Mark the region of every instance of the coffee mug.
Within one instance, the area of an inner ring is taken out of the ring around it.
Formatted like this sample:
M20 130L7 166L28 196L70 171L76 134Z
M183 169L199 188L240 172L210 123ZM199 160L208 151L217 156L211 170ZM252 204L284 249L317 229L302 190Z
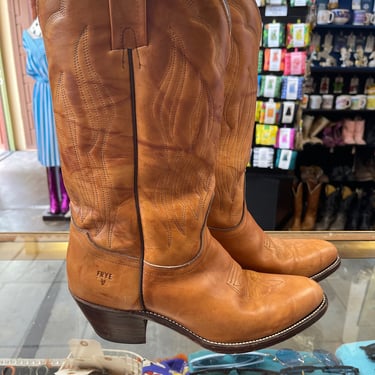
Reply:
M323 9L319 9L318 11L317 18L317 24L329 24L333 22L334 20L334 14L332 11Z
M309 102L310 109L319 109L321 108L322 100L322 96L318 95L310 95Z
M353 95L351 98L351 106L350 108L354 110L360 110L365 108L366 106L367 99L366 95Z
M340 95L336 97L335 106L336 109L347 109L351 107L351 96L349 95Z
M352 24L355 25L365 25L366 23L366 11L364 10L353 10L353 20Z
M375 23L375 14L373 13L368 13L370 12L366 13L366 19L365 24L368 25L372 25L370 24L374 25Z
M370 110L374 110L375 108L375 95L368 95L367 98L366 108Z
M334 95L328 94L322 96L322 108L325 109L332 109L334 100Z
M348 9L333 9L332 12L334 14L334 18L333 23L336 24L340 25L345 24L350 21L351 15L350 10Z

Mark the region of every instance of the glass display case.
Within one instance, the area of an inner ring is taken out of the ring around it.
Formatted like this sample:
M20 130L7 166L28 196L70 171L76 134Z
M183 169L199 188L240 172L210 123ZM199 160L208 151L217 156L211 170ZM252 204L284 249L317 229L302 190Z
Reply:
M187 354L201 349L197 344L165 327L149 322L147 333L147 343L139 345L123 345L105 341L96 335L69 294L65 271L65 259L68 237L68 232L48 233L0 233L0 298L2 302L0 306L0 352L2 358L45 358L54 359L65 358L69 352L68 341L73 338L98 340L104 348L118 350L130 350L150 359L170 357L180 353ZM375 335L375 327L373 320L375 309L375 233L351 232L310 232L296 233L278 232L278 236L289 236L319 237L335 242L343 259L341 268L321 283L329 299L328 311L317 323L294 337L277 345L278 348L288 348L304 351L324 349L334 353L341 344L374 339Z

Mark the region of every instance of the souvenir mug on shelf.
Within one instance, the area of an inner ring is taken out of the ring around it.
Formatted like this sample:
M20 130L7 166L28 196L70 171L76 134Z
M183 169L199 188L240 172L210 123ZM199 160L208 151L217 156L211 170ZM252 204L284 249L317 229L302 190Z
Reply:
M322 96L322 109L332 109L333 107L334 99L334 95L330 94L326 94Z
M349 107L353 110L360 110L365 108L366 106L367 99L366 95L362 95L358 94L360 95L353 95L351 98L351 107Z
M309 101L309 105L310 109L317 110L315 109L320 109L322 104L322 96L320 95L310 95Z
M349 109L351 105L351 96L349 95L340 95L336 97L335 106L336 109L345 110L345 109Z

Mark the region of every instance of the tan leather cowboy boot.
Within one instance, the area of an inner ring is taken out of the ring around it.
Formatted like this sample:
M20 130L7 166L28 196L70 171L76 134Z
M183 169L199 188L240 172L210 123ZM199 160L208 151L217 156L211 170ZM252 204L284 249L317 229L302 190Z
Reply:
M301 230L309 231L310 230L314 230L316 222L320 196L321 195L322 183L318 182L317 184L316 182L307 180L306 182L307 192L307 201L305 214L303 220L301 224Z
M336 269L340 263L336 248L328 242L322 240L306 239L282 239L266 235L248 211L244 199L244 182L246 166L249 159L253 132L256 94L257 90L257 72L254 68L257 64L257 54L261 29L258 8L252 0L229 0L232 18L232 47L225 78L225 100L219 151L217 160L215 196L208 220L208 224L213 235L243 268L265 272L304 275L317 280L321 280Z
M98 334L108 340L125 343L144 343L147 320L152 320L177 331L209 349L228 353L254 350L284 340L314 322L325 312L327 301L317 282L304 277L266 274L243 270L210 234L206 221L214 190L216 154L224 96L223 78L230 48L231 17L225 0L78 0L39 0L39 13L48 59L51 84L64 179L71 201L72 218L67 258L67 274L70 291Z
M300 231L301 229L301 225L303 209L303 183L299 181L296 185L292 187L293 201L293 215L292 222L289 228L289 230L296 231Z

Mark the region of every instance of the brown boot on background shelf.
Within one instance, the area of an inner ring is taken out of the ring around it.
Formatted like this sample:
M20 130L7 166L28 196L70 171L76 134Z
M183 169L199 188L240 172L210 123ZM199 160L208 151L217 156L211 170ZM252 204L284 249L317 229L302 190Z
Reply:
M302 224L301 225L301 229L307 231L315 230L315 226L321 191L322 183L318 182L311 181L306 181L307 191L307 201L306 208Z
M322 184L328 181L328 177L324 173L323 169L321 167L314 165L310 166L300 166L300 172L301 180L305 183L307 192L306 203L305 211L303 220L301 226L301 230L313 230L315 225L319 203Z
M333 230L340 231L345 230L349 211L352 206L353 199L355 198L355 193L347 186L343 186L341 189L340 200L338 204L338 208L337 212L333 221L329 227L329 230Z
M340 194L340 189L330 184L326 184L324 188L324 194L323 199L319 208L319 220L315 226L315 230L322 231L328 230L335 219L337 211L338 201Z
M328 180L328 177L325 175L323 170L318 166L301 166L300 168L301 182L294 186L292 190L294 201L294 213L289 230L295 231L304 230L313 230L312 220L315 224L314 211L312 205L312 193L314 197L320 194L320 185ZM307 188L307 202L304 208L304 192L303 187L305 184ZM315 186L317 186L317 191L314 193Z
M356 126L356 122L354 120L347 118L344 120L342 131L342 135L343 143L349 145L355 144L356 142L354 138L355 130Z
M334 245L326 241L315 239L280 238L266 234L256 222L248 210L244 201L245 177L246 166L248 162L252 143L257 86L257 73L252 67L256 65L259 42L250 32L257 24L254 20L259 12L254 2L246 0L229 0L232 17L232 39L233 43L225 77L225 95L224 110L216 169L216 185L214 198L208 220L209 229L213 235L229 253L243 268L265 272L271 272L285 274L295 274L307 276L320 280L330 274L338 267L340 262L337 251Z
M293 215L292 222L289 228L289 230L294 231L300 231L301 229L301 224L303 209L303 182L299 182L292 187L293 201Z
M109 341L133 344L145 342L147 321L154 321L178 332L210 350L224 353L245 352L273 345L290 337L313 323L323 315L327 307L327 300L321 288L315 281L303 276L278 275L244 270L211 235L206 223L215 188L215 169L224 100L224 77L230 50L237 57L238 45L231 41L231 24L243 20L241 46L258 45L261 26L255 2L243 1L243 6L231 17L227 1L210 0L116 1L88 0L39 0L39 18L46 48L64 180L71 202L71 222L66 264L69 290L97 333ZM308 254L301 271L305 273L318 272L330 265L318 250L311 257L316 267L312 268ZM257 72L256 48L248 50L251 58L243 70ZM296 262L290 247L285 261ZM248 82L242 71L236 80Z
M364 139L365 125L365 120L361 118L356 118L355 121L354 138L355 144L360 145L365 145L366 143Z

